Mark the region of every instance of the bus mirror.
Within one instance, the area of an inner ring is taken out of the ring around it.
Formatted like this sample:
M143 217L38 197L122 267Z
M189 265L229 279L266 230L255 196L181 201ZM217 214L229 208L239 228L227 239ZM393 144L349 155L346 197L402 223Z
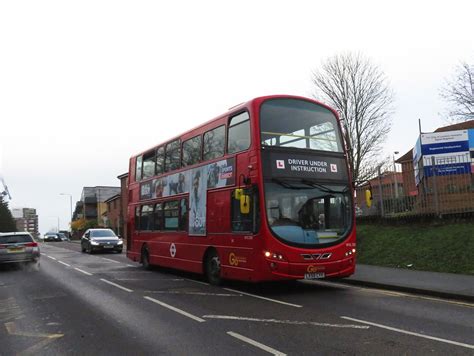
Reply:
M238 200L240 200L242 195L243 195L243 189L237 188L236 190L235 188L234 194L234 198Z
M365 198L367 207L370 208L372 204L372 194L371 190L367 189L366 191L365 189Z
M241 194L240 197L240 213L243 214L248 214L250 211L250 196L245 194Z

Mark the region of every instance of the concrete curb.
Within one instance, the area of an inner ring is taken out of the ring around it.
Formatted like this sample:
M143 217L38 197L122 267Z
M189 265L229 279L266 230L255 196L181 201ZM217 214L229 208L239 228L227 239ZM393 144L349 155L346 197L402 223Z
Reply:
M467 302L474 302L474 296L457 293L448 292L444 291L423 289L405 286L389 284L353 279L353 277L350 279L342 279L337 281L336 283L369 287L373 288L377 288L389 290L394 291L405 292L420 295L428 296Z

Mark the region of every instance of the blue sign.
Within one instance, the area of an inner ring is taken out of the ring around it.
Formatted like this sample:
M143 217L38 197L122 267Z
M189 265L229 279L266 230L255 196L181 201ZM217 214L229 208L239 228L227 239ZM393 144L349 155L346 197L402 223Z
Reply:
M469 141L460 141L458 142L446 142L422 145L422 153L424 156L428 155L432 155L449 153L464 152L469 151Z
M435 167L431 166L424 166L424 175L427 177L431 177L434 175L439 176L443 176L455 174L465 174L471 172L471 163L455 163L457 164L452 164L436 165Z

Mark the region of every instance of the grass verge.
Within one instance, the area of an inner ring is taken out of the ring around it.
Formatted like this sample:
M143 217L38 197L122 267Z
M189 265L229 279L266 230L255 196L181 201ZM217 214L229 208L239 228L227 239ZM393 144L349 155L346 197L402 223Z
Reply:
M474 275L474 223L448 223L446 224L411 224L394 226L384 225L361 224L357 226L358 256L358 263L390 267L407 268L420 270Z

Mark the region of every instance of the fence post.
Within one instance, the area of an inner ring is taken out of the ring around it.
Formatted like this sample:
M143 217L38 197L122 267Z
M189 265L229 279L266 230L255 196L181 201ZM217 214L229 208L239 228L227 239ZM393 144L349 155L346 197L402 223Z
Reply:
M384 217L384 210L382 192L382 183L381 170L381 166L378 167L378 172L379 190L379 201L381 209L381 217Z
M437 186L437 174L435 158L433 157L431 157L431 163L433 171L433 189L434 193L435 207L436 215L439 216L440 216L439 202Z

